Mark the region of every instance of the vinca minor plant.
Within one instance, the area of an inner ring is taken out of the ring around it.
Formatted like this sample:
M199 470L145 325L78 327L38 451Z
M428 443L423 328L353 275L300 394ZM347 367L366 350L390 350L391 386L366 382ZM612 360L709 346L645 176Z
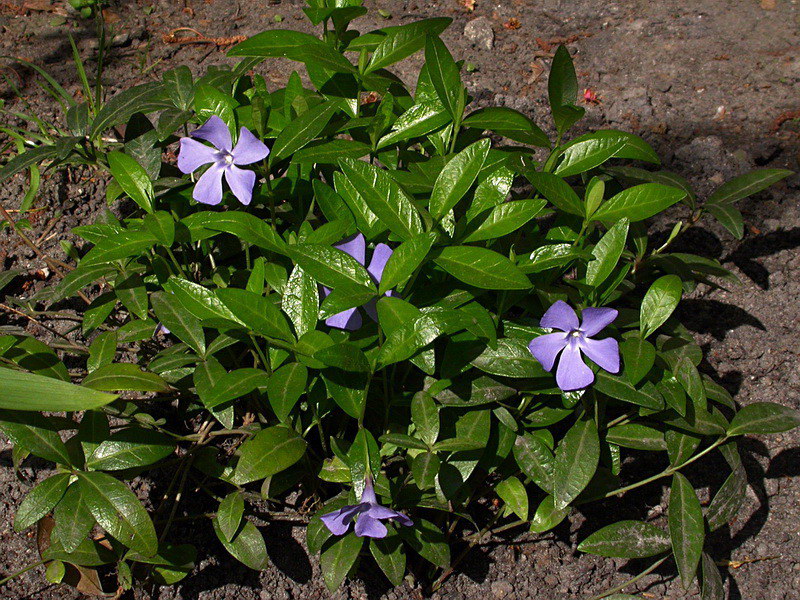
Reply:
M712 287L734 277L715 260L671 250L672 242L710 213L738 238L743 224L735 202L791 174L766 168L733 179L702 200L680 176L660 169L659 159L644 139L623 131L602 130L571 138L569 132L585 111L576 104L578 85L568 50L556 50L548 85L553 135L510 107L473 107L457 62L439 37L450 20L431 19L360 33L351 24L366 13L359 0L310 0L305 12L323 37L278 28L260 33L229 50L242 61L232 69L214 67L197 80L184 65L111 97L77 101L65 93L66 124L43 135L15 131L26 149L0 169L0 181L21 172L80 164L109 175L107 200L117 208L72 231L85 241L63 264L63 279L30 297L6 300L32 319L40 306L80 305L80 331L53 348L27 335L0 335L0 429L13 443L16 466L29 454L54 464L53 474L31 489L16 511L15 529L38 527L42 559L55 582L114 568L121 586L175 583L192 570L197 540L173 535L178 521L212 531L226 551L254 570L269 566L260 520L294 510L306 519L308 552L318 554L328 588L374 563L395 586L413 569L434 590L454 569L451 543L474 544L499 529L553 530L577 507L643 486L669 486L669 505L664 522L623 521L601 528L589 520L581 529L579 550L609 557L649 559L648 572L669 559L687 587L699 574L704 599L722 598L720 573L706 550L705 537L735 517L747 484L738 446L742 435L782 432L800 424L799 414L773 402L740 407L700 365L704 354L674 312L682 297L701 283ZM715 451L723 456L731 472L704 509L684 472ZM283 88L271 89L256 67L261 61L286 59L303 63L306 79L293 72ZM388 68L418 52L426 59L415 82L404 82ZM679 219L666 237L650 240L646 220L666 210ZM158 498L137 497L130 484L144 477L162 481Z

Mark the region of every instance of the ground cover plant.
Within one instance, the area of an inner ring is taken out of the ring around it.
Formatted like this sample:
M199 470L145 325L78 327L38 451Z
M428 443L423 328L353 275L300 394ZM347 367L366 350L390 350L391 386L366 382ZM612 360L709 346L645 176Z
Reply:
M51 81L44 81L65 104L67 125L42 123L38 132L7 131L31 147L4 166L0 176L76 162L111 172L110 202L123 202L126 217L79 228L87 247L70 250L78 265L56 287L17 304L22 311L87 292L81 332L92 342L52 350L30 338L3 336L1 424L20 461L28 452L57 464L60 472L33 489L18 511L18 529L38 523L51 578L61 580L73 569L115 565L121 584L176 581L191 568L195 550L168 534L176 519L195 519L213 529L229 552L253 569L266 566L264 540L245 514L252 499L279 509L289 494L298 493L315 514L308 527L308 550L320 553L326 583L334 589L359 561L375 561L393 584L411 567L436 588L451 570L450 541L477 542L485 532L524 525L539 533L557 526L573 506L650 484L671 484L668 529L629 520L586 535L580 549L606 556L653 559L653 569L671 557L687 585L700 569L705 597L720 597L719 574L703 548L704 534L731 520L746 487L736 439L743 434L783 431L797 424L797 415L775 404L755 404L739 411L724 389L696 370L703 354L672 314L684 291L730 277L715 261L669 251L671 241L709 212L739 237L743 227L734 203L790 173L765 169L734 179L701 203L680 177L630 165L630 161L659 162L644 140L620 131L602 131L562 142L583 111L575 105L578 84L566 49L556 52L548 89L557 139L551 140L524 115L502 107L466 112L469 101L456 63L438 37L448 21L435 19L358 35L348 25L364 12L359 6L310 6L306 14L324 28L323 39L278 29L253 37L230 52L246 58L234 71L216 70L196 81L182 68L106 101L97 83L80 104ZM731 475L704 512L680 469L718 450L731 466ZM174 477L165 501L142 504L124 483L171 461ZM297 76L273 92L251 69L261 60L281 57L304 62L312 90ZM649 241L643 221L680 202L692 212L665 240ZM667 467L639 482L625 477L624 459L640 451L666 452ZM413 94L385 68L418 51L426 60ZM210 515L185 514L179 498L194 489L220 505ZM503 507L487 516L482 501L498 496ZM153 341L145 350L129 361L131 343Z

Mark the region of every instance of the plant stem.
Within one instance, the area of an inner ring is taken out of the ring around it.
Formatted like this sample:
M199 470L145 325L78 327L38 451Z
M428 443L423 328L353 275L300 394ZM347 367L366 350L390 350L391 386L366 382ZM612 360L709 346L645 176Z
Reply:
M44 564L47 561L43 560L39 561L31 564L15 572L0 580L0 586L5 585L9 581L23 574L32 569Z
M622 584L608 590L589 599L590 600L600 600L621 591L625 588L646 576L656 569L667 560L671 556L668 554L663 557L639 574L631 578Z

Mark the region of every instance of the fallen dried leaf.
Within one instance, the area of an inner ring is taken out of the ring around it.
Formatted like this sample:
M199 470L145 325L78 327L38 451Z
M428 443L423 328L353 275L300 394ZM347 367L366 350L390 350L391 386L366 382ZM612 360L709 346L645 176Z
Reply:
M247 36L241 35L226 37L208 37L203 35L195 29L184 27L180 27L172 30L162 36L162 42L169 44L213 44L217 46L226 46L236 44L246 40ZM183 32L189 32L197 35L192 36L183 36L178 34Z
M464 7L464 9L468 12L473 12L475 8L475 0L457 0L458 4Z
M504 23L503 22L503 27L510 30L516 30L521 27L521 23L518 18L513 17Z
M761 0L760 4L762 9L771 11L776 9L777 7L777 1L775 0Z

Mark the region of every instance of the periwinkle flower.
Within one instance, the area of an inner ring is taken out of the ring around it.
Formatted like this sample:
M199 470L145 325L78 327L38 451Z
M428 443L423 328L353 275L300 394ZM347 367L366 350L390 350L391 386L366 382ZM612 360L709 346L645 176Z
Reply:
M541 327L561 330L534 338L529 345L529 350L547 371L551 371L559 354L560 358L556 373L556 382L561 391L572 391L585 388L594 382L594 372L584 363L581 353L585 354L600 367L611 373L618 373L620 369L620 354L617 340L610 338L596 340L591 338L616 319L618 313L616 309L587 307L582 312L582 320L580 324L576 313L566 302L558 300L545 313L540 322Z
M222 198L222 177L224 176L232 192L242 204L247 205L251 202L256 176L253 171L240 169L235 165L247 165L264 159L269 153L269 149L246 128L241 128L236 146L232 147L232 139L229 129L220 117L213 115L200 127L189 135L213 143L213 148L189 137L181 138L177 166L183 173L188 174L207 164L212 164L196 183L192 197L201 204L218 205Z
M344 535L349 529L351 523L356 519L355 528L355 534L360 537L383 538L387 535L387 527L380 521L385 520L394 520L404 526L412 526L413 522L410 518L399 512L379 504L374 490L372 480L368 477L365 481L364 489L359 503L355 505L347 505L340 509L326 514L321 517L322 521L333 535Z
M325 320L326 324L331 327L353 331L359 329L362 325L362 317L356 306L331 316ZM376 284L380 283L384 268L393 252L388 245L379 242L374 249L367 270ZM362 265L366 265L366 241L363 234L359 233L333 246L349 255ZM377 312L376 301L372 300L364 306L365 311L373 320L377 321ZM323 286L323 298L331 293L330 289ZM394 293L390 290L384 294L389 297Z

